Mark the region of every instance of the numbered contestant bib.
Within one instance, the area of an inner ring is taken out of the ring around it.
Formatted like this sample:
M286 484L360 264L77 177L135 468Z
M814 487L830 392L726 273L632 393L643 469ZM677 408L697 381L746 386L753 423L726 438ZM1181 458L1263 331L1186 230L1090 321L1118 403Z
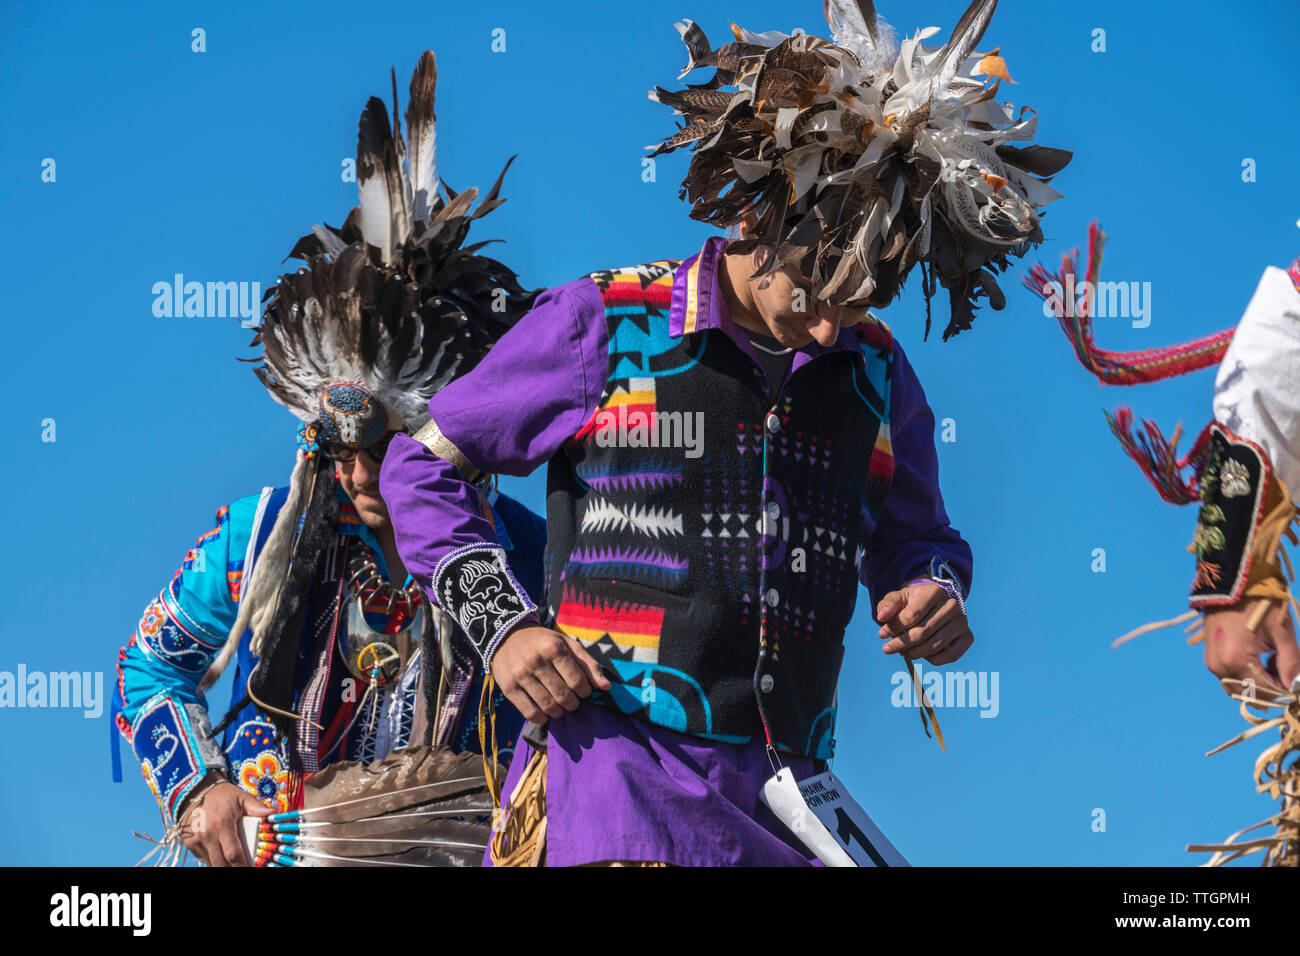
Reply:
M910 866L885 837L834 774L828 771L798 783L789 769L784 767L764 784L760 797L779 819L827 866L853 866L876 867Z

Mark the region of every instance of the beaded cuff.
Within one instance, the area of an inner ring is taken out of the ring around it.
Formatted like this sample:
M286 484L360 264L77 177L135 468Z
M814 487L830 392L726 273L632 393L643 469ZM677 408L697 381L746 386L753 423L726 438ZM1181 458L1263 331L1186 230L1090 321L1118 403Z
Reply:
M486 664L509 630L538 609L510 572L502 547L476 544L458 548L445 556L438 562L433 575L433 591L440 606L458 622Z
M1258 523L1263 516L1265 491L1271 478L1271 466L1259 446L1234 435L1219 423L1211 425L1210 445L1200 479L1202 506L1191 550L1197 556L1197 574L1192 588L1191 605L1197 609L1234 605L1242 599L1252 559L1251 554Z
M159 693L144 703L132 727L132 743L144 777L169 825L174 823L176 811L182 801L213 768L228 773L228 764L216 741L211 739L211 728L206 712L198 704L187 704L182 707L164 693Z

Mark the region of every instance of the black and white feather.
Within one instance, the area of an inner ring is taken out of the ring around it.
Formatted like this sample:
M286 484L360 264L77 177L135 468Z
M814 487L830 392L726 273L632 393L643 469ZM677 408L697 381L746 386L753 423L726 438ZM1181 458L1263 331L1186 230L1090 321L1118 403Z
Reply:
M477 188L457 193L437 180L435 108L436 63L432 51L423 53L410 81L405 138L400 124L394 72L392 119L382 99L370 97L360 117L356 161L360 205L351 210L340 229L320 224L298 240L288 257L304 261L306 266L283 276L265 294L262 324L252 345L262 347L261 365L254 370L275 399L307 423L317 419L319 396L326 386L344 382L359 383L386 404L412 431L427 421L427 402L434 393L471 368L530 307L537 292L522 289L513 270L478 251L488 242L464 245L471 224L506 201L498 196L509 162L476 208Z

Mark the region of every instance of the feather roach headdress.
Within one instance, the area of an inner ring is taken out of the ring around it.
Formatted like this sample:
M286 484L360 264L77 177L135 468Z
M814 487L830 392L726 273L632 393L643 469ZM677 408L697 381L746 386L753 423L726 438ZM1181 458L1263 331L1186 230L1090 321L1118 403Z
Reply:
M372 96L360 116L356 163L360 204L349 212L341 228L318 225L299 239L287 257L304 261L307 265L283 276L266 292L262 323L252 344L263 348L256 373L271 395L304 422L289 494L248 581L226 646L204 681L210 684L227 664L247 626L253 628L252 653L262 661L249 680L250 696L273 714L292 700L292 667L280 667L271 659L295 653L307 592L327 544L335 497L333 473L315 453L317 439L364 449L394 430L415 431L428 420L427 402L434 393L471 368L530 307L537 292L523 289L511 268L478 252L487 242L464 245L471 223L505 202L498 196L509 161L476 209L477 189L455 192L437 179L435 153L435 57L425 50L412 74L402 136L394 71L392 125L384 101Z
M714 50L700 27L690 21L677 25L690 57L681 77L702 66L716 70L710 81L675 92L656 87L649 95L684 116L684 126L653 149L652 156L689 146L694 153L681 189L695 219L726 228L755 213L757 227L729 251L746 252L761 245L772 249L756 276L794 265L810 283L814 296L836 306L883 307L894 299L914 265L922 264L927 306L939 283L950 292L951 312L944 339L970 327L979 298L985 297L996 311L1006 304L994 276L1043 238L1037 211L1061 195L1046 184L1072 157L1065 149L1011 145L1036 136L1037 114L996 102L1001 81L1013 82L998 51L975 53L996 7L996 0L973 0L942 48L922 45L939 30L930 27L899 43L870 0L826 0L825 11L833 39L776 32L757 34L733 25L734 41Z
M471 223L504 203L498 196L509 161L476 209L477 188L441 193L436 172L434 94L437 67L433 53L426 50L412 75L403 141L394 72L392 126L383 100L371 97L360 117L356 163L360 204L351 210L342 227L316 226L299 240L288 255L308 265L281 277L265 296L264 320L252 345L263 347L262 365L254 370L275 399L307 423L319 419L325 389L342 382L359 384L396 416L395 428L417 429L428 419L427 400L455 377L469 370L496 340L528 310L536 293L522 289L514 272L499 261L477 253L492 240L464 245Z

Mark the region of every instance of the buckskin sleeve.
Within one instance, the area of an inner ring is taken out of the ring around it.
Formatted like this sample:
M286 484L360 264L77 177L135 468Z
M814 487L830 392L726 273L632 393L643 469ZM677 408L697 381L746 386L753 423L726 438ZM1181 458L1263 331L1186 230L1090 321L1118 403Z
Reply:
M895 467L891 488L878 524L869 537L860 577L871 593L874 610L885 595L915 579L924 577L947 583L957 591L963 604L972 584L973 559L970 547L951 526L939 486L937 453L934 441L934 418L921 385L901 347L895 342L891 395L892 433Z
M438 605L458 621L486 664L509 629L536 613L537 607L512 574L492 523L484 517L478 477L493 474L524 476L552 458L595 412L606 377L607 337L603 304L593 280L584 278L545 292L527 315L494 346L478 366L437 393L428 405L433 420L414 437L395 436L381 466L380 489L393 521L398 550L410 574Z

